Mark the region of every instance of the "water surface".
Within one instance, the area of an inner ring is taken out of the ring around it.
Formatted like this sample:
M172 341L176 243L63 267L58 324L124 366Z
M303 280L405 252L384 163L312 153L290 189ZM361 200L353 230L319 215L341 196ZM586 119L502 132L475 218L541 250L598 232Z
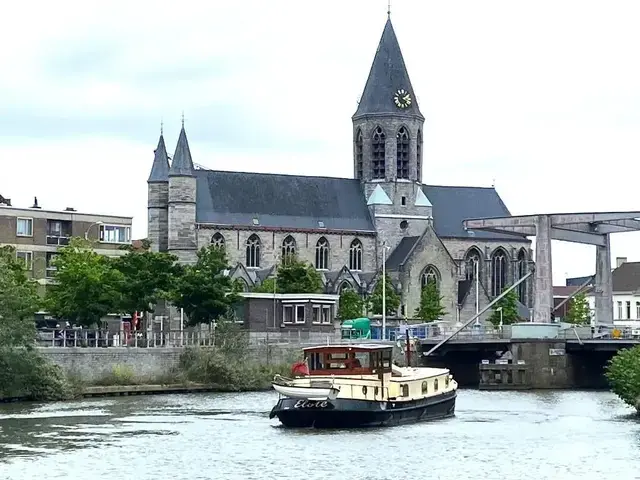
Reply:
M0 405L0 480L66 479L99 480L165 480L230 479L337 480L464 479L640 479L640 423L614 395L604 392L487 392L460 390L455 419L389 428L354 431L286 430L267 416L276 399L275 393L207 394L124 397L51 404L22 404Z

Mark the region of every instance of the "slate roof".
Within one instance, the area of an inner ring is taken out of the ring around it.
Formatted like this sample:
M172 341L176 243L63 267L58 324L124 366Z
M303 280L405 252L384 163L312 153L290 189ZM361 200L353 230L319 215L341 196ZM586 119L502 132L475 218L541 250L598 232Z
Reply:
M511 214L494 188L479 187L423 185L423 191L432 204L432 214L434 221L434 229L439 237L471 238L501 240L522 240L523 236L480 231L466 232L462 224L465 219L500 217L510 216Z
M566 286L579 286L583 285L588 279L592 285L595 281L595 275L592 275L588 276L568 278L567 278L565 282Z
M193 176L194 172L195 171L185 130L183 125L181 129L169 172L169 176Z
M613 287L613 292L634 292L640 289L640 262L626 262L612 272Z
M323 222L324 228L332 230L375 232L373 224L358 180L354 179L287 175L206 170L196 170L197 186L196 222L240 226L254 226L253 219L257 218L259 227L303 229L322 229L318 222Z
M417 101L404 61L399 44L390 19L387 19L371 68L364 90L354 117L370 114L393 113L412 114L422 116L418 106ZM394 95L400 88L409 92L412 101L410 106L399 110L394 101Z
M170 166L163 136L162 134L159 139L158 145L154 152L154 159L151 171L148 179L148 183L155 182L168 182L168 178Z
M410 237L404 237L392 252L386 260L385 265L386 269L391 270L397 270L401 264L403 264L410 252L413 247L420 238L419 236L414 236Z

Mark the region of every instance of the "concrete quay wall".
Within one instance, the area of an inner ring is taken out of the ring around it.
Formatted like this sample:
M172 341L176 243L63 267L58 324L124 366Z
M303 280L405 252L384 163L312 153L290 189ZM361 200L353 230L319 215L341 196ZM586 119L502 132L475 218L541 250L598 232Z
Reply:
M177 371L181 355L185 351L185 347L167 347L145 348L121 347L95 348L65 347L42 347L38 350L47 360L61 367L67 374L71 375L88 384L93 384L113 376L115 370L124 367L133 374L132 380L138 383L154 382L167 377ZM254 346L250 347L250 358L257 362L274 364L289 362L294 355L299 352L301 347L297 345L286 344L284 345Z

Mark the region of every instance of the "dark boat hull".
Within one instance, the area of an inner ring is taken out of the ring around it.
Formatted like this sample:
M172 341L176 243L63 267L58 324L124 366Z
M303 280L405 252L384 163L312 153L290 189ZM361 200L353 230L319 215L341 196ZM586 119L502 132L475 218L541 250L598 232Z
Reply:
M277 417L284 426L294 428L354 428L391 426L445 418L453 416L455 410L456 390L428 398L404 402L379 402L362 400L340 399L322 402L302 400L291 398L281 398L271 411L269 418Z

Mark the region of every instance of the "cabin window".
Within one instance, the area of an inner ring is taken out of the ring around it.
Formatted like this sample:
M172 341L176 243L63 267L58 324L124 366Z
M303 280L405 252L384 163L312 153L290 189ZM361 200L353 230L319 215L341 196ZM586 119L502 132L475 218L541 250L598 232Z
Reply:
M356 352L355 355L356 367L359 368L369 368L370 366L369 358L369 354L366 352Z
M305 323L305 306L303 305L297 305L296 308L296 323L300 324L301 323Z
M313 353L308 357L309 363L309 367L311 371L316 370L322 370L323 368L323 357L321 353Z
M422 384L422 393L424 394L428 393L428 383L427 381L423 381Z
M438 391L438 380L437 377L434 381L434 391Z
M408 397L409 395L409 388L407 384L402 384L401 386L402 392L402 396L404 397Z
M449 386L450 380L448 375L446 378L445 376L445 388L447 388Z
M294 320L294 307L290 305L285 305L283 309L283 323L286 324L292 324Z

